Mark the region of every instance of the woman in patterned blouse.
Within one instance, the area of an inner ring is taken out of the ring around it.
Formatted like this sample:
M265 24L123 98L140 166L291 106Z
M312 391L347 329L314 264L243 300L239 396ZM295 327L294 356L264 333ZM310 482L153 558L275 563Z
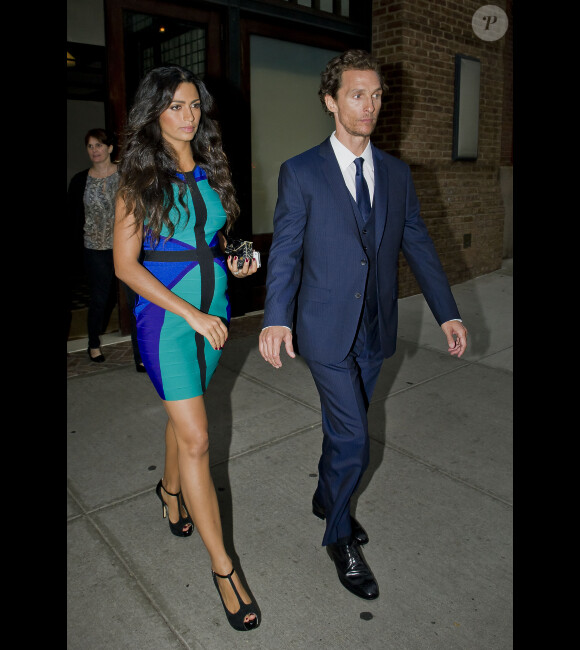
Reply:
M112 136L102 128L90 129L85 137L85 145L92 164L90 168L76 174L71 180L69 187L69 205L72 204L76 220L83 219L84 262L89 283L90 297L88 312L88 354L91 361L102 363L105 359L100 348L100 335L106 325L111 293L114 289L113 242L113 233L115 198L119 180L117 165L110 159L113 148Z

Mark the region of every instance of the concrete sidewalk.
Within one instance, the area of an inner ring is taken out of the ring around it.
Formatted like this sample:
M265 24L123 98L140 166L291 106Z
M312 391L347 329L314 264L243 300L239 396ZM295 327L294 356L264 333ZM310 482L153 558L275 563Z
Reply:
M512 260L506 260L501 270L452 287L469 335L468 352L459 360L447 354L445 341L421 294L400 300L398 352L384 364L370 408L371 464L357 497L356 514L371 538L363 552L380 585L380 597L373 602L359 599L340 586L334 565L321 545L324 523L313 516L310 509L322 439L318 395L304 361L285 359L283 368L275 371L259 357L256 332L229 340L207 394L213 476L219 496L226 544L261 607L262 624L255 632L237 632L229 626L211 578L208 555L196 531L189 539L171 536L154 489L163 472L165 411L146 374L137 374L132 363L68 379L68 479L67 502L68 548L68 650L167 649L345 650L355 648L386 650L509 650L513 647L512 556Z

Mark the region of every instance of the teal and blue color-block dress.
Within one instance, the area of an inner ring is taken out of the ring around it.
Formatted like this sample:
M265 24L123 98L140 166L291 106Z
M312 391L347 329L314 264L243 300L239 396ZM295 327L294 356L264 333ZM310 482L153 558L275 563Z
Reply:
M153 249L150 235L145 235L143 265L170 290L203 312L220 317L229 326L231 311L227 290L227 278L225 258L219 245L218 232L226 223L226 215L217 192L210 187L205 172L198 165L193 171L179 176L189 184L184 198L190 213L189 220L177 197L178 187L174 186L175 206L170 213L170 220L176 225L174 235L166 240L168 233L164 226L157 246ZM221 355L202 335L198 333L181 317L139 296L134 309L136 320L139 350L147 372L162 400L181 400L201 395L206 391Z

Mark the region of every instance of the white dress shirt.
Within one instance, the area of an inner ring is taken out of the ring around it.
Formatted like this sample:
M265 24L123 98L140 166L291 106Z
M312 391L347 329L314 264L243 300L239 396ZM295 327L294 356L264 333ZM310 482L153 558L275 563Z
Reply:
M336 157L347 187L356 202L356 190L355 183L356 167L353 161L358 157L354 154L336 138L336 131L330 136L330 142ZM371 204L372 207L374 196L374 166L370 139L367 146L361 156L364 160L363 169L363 174L368 186Z

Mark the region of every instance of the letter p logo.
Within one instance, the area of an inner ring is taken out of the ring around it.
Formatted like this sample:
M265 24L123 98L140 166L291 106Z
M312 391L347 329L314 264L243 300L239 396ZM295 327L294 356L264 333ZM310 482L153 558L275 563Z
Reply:
M484 16L484 21L486 22L485 29L486 30L490 29L489 28L490 24L494 25L497 21L497 15L492 15L494 16Z
M495 5L486 5L481 7L473 14L472 21L472 29L477 37L485 41L495 41L500 39L506 33L508 26L508 19L506 13L499 7Z

